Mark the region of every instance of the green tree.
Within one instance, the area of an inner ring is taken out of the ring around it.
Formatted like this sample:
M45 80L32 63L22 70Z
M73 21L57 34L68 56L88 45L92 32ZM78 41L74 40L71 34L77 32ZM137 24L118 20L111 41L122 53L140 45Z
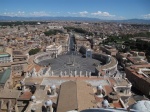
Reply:
M39 52L41 50L38 48L34 48L36 49L32 49L29 51L29 55L33 55Z

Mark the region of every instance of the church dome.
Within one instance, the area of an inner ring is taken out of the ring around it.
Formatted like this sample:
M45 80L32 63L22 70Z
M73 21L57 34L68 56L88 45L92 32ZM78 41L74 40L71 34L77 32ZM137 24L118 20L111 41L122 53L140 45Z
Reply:
M104 107L109 107L109 102L105 99L106 100L102 101L103 108Z
M150 101L144 100L143 101L139 101L131 106L131 109L137 110L141 112L150 112Z
M98 86L97 87L98 90L102 90L104 88L100 85Z
M52 105L52 101L50 100L49 100L45 102L46 107L47 106L51 106Z
M50 87L52 90L56 89L56 87L57 86L53 85Z
M34 96L35 95L31 96L31 100L35 100L37 98Z

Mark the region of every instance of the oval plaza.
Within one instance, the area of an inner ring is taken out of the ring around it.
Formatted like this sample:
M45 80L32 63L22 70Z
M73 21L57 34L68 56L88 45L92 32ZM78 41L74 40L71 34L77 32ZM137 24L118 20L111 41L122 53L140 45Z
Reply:
M66 47L66 52L61 53L62 49L62 46L60 45L53 45L49 46L47 51L35 57L34 62L39 65L42 66L50 68L48 69L47 69L49 73L47 74L50 76L101 76L105 75L112 76L116 74L117 68L117 64L118 64L117 60L113 57L112 56L101 53L96 53L91 50L91 49L84 47L86 46L81 46L78 51L77 48L79 46L77 46L74 41L73 36L69 38L69 45L67 49Z

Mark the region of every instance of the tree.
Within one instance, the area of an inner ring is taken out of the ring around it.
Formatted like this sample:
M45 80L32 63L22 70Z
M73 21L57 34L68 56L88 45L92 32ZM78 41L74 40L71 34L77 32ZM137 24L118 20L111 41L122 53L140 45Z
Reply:
M34 48L36 49L32 49L29 51L29 55L33 55L39 52L41 50L38 48Z
M50 30L43 33L47 36L54 35L56 35L58 33L63 33L63 31L59 30Z

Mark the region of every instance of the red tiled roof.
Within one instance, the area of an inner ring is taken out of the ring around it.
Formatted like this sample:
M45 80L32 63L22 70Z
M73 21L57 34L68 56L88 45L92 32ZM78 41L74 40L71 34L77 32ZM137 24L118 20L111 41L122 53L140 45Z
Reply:
M107 85L105 86L104 87L105 91L107 95L113 91L113 88L111 86Z
M123 107L120 101L116 103L113 103L114 107L119 108L123 108Z
M38 71L42 68L40 66L36 65L34 67L37 73L38 72L40 72Z
M32 93L28 91L24 92L19 98L19 100L30 100L30 99L32 95Z

